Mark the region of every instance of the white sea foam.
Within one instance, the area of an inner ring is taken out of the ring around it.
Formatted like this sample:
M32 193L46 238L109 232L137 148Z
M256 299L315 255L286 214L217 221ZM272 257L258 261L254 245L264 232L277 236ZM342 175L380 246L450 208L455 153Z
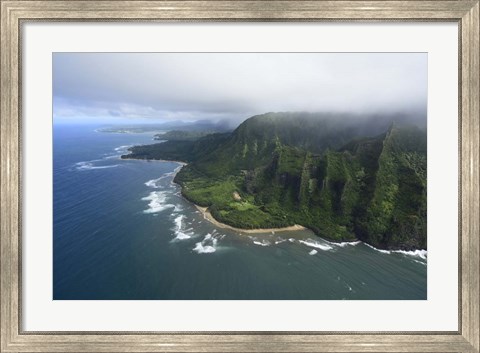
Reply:
M388 250L378 249L369 244L365 243L363 243L367 246L372 249L381 253L387 254L391 254L391 251Z
M427 250L423 250L423 249L421 250L408 251L398 250L391 251L394 253L399 253L404 255L418 257L425 260L427 259Z
M144 184L148 187L153 188L157 188L157 182L161 179L153 179L148 181Z
M332 243L328 242L331 244L341 247L351 246L355 246L361 243L361 241L354 241L352 242L346 242L336 243Z
M271 244L271 243L265 240L259 241L255 240L252 242L256 245L263 246L270 246Z
M175 233L175 240L183 240L191 238L193 234L189 229L185 230L184 223L183 221L185 217L184 215L181 215L176 217L174 221L175 225L174 231Z
M175 225L175 229L179 230L182 229L183 224L183 220L185 216L183 215L179 215L181 216L176 217L174 221Z
M360 240L348 242L333 242L322 238L322 240L332 246L339 247L355 246L362 243Z
M213 246L203 245L202 242L198 242L193 250L194 251L200 254L207 253L212 253L216 251L216 250Z
M428 254L427 250L422 250L424 249L418 250L409 251L401 250L388 250L378 249L370 245L371 244L364 243L364 244L372 249L385 254L389 254L396 253L414 257L417 257L422 259L425 260L427 259L427 254Z
M288 241L292 243L296 242L295 241L295 239L293 238L289 238Z
M299 240L299 242L307 246L319 249L324 251L328 251L333 249L334 248L326 244L322 244L316 241L309 239L307 240Z
M186 233L185 233L181 231L177 231L176 234L176 235L175 239L180 240L190 239L192 237Z
M134 145L121 145L123 146L116 147L114 150L117 152L124 151L126 152L128 148L132 147Z
M121 154L116 154L118 155L106 155L103 159L107 160L114 159L119 159L121 156Z
M309 254L310 255L314 255L318 253L318 251L314 249L310 251Z
M179 205L175 205L174 210L174 212L179 212L183 211L183 208Z
M415 262L421 264L425 266L427 266L427 262L419 261L420 260L411 259Z
M287 241L287 240L282 238L278 238L275 242L275 245L280 244Z
M95 166L93 163L93 162L100 161L102 160L91 160L93 161L89 161L79 162L75 164L75 168L80 171L90 170L101 169L113 168L118 166L118 164L113 165L99 166Z
M200 254L205 253L212 253L216 251L217 239L212 237L212 234L208 233L202 241L195 244L195 248L192 250Z
M143 201L150 201L148 205L150 207L142 212L147 213L155 213L163 211L169 208L174 208L175 206L176 205L168 204L166 200L167 196L165 192L157 191L153 191L147 196L142 198Z
M151 188L157 189L161 187L158 183L162 180L169 177L173 176L175 174L172 172L168 173L166 173L159 177L159 178L148 180L150 181L145 182L145 185Z

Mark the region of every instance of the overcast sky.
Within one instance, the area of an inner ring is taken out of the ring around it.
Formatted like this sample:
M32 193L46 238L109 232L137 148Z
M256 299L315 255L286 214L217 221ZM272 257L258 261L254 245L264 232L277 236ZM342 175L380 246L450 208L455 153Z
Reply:
M173 120L223 119L242 120L253 115L272 111L351 112L377 112L394 113L415 111L425 113L427 100L427 55L420 53L197 53L55 53L53 57L54 120L61 121L137 122Z

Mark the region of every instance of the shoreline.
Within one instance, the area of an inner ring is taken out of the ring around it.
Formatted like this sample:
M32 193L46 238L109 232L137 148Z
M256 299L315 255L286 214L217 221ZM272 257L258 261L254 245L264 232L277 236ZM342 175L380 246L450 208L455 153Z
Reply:
M208 210L208 207L202 207L189 200L181 193L182 198L193 205L203 216L203 218L219 228L228 229L241 233L252 234L257 234L277 232L291 231L310 230L303 226L295 224L296 225L279 228L267 228L245 229L234 227L216 220ZM387 254L396 253L401 253L407 255L412 255L420 253L419 257L426 259L427 249L404 250L398 249L385 249L377 248L367 243L360 240L341 242L336 242L319 237L322 239L330 243L338 245L339 244L362 243L376 251ZM155 159L150 160L137 158L125 158L127 159L131 159L147 161L151 161L172 162L180 164L180 167L176 168L173 175L174 177L188 163L180 161L171 160ZM172 178L172 183L177 185L182 189L181 185L175 183Z
M240 233L254 234L265 233L278 232L291 231L308 230L307 228L300 225L295 225L286 227L278 228L265 228L249 229L245 229L234 227L224 223L220 222L214 218L210 212L209 212L207 207L202 207L192 202L192 203L197 209L197 210L201 212L205 220L206 220L218 227L221 228L233 230Z
M127 157L123 158L124 156L128 156L130 154L123 154L125 155L120 155L119 159L122 160L134 160L150 162L154 161L163 162L168 162L177 163L181 165L182 167L188 164L187 162L180 161L174 160L156 159L137 158L133 158Z
M214 225L220 228L229 229L241 233L255 234L266 233L279 232L290 231L309 230L305 227L297 224L291 226L279 228L267 228L247 229L237 228L221 222L215 219L212 214L208 211L208 207L204 207L200 206L189 200L181 193L182 198L194 205L199 212L203 215L204 219L208 221ZM174 171L173 177L185 166L189 163L173 160L152 159L148 160L147 159L131 158L122 158L125 159L132 159L148 161L172 162L180 164L180 168L176 168ZM181 185L177 184L181 189Z

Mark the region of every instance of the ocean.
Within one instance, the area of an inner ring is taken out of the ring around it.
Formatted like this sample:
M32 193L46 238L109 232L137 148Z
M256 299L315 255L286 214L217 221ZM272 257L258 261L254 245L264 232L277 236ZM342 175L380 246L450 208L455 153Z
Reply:
M175 171L182 166L176 162L124 160L119 158L130 146L153 143L153 133L113 133L97 132L98 126L54 125L53 174L53 300L324 300L427 300L427 253L422 251L404 253L379 250L360 242L335 244L324 240L307 230L249 234L218 227L206 220L193 204L182 198L179 186L172 182Z

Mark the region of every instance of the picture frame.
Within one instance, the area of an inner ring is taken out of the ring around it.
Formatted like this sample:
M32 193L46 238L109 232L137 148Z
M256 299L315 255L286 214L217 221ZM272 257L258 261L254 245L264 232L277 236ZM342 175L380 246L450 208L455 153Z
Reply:
M473 352L479 352L480 292L480 211L479 158L480 122L479 1L267 1L75 1L2 1L1 6L1 237L0 275L1 313L1 352L233 352ZM445 21L458 23L459 27L459 224L459 331L451 332L243 332L39 332L24 331L21 326L22 308L21 273L22 267L22 185L21 36L21 24L36 21L281 21Z

